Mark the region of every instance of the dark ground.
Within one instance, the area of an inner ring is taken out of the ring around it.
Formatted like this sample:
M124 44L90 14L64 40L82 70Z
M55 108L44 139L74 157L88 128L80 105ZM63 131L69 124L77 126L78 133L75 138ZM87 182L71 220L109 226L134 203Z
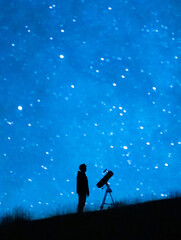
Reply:
M22 240L42 239L46 240L69 239L89 239L94 240L98 239L111 240L121 239L130 240L155 240L162 239L166 240L168 239L172 240L174 239L181 240L181 198L177 198L175 199L171 199L148 202L112 209L102 211L88 212L82 215L75 214L71 214L33 221L18 220L14 222L1 224L0 229L0 240L11 240L15 239Z

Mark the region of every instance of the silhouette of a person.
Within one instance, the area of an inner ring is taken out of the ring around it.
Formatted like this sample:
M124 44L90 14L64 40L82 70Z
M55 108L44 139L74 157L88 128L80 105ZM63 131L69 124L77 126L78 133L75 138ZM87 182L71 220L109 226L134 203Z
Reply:
M86 174L87 166L85 164L81 164L79 167L80 172L79 170L77 176L77 186L78 202L78 213L82 213L83 212L86 200L86 196L89 196L89 191L88 180Z

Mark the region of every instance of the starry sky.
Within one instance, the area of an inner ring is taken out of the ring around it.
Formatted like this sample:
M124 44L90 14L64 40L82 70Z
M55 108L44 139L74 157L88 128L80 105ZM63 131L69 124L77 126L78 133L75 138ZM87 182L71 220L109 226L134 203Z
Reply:
M114 176L109 180L114 200L133 200L138 198L145 201L155 198L164 198L171 192L181 191L181 78L181 2L177 0L66 0L10 0L6 1L0 0L0 141L0 213L11 211L16 207L20 206L28 210L38 218L44 217L57 211L77 211L76 176L80 163L86 163L90 190L90 196L87 200L86 209L95 209L100 205L104 194L104 190L98 189L95 184L104 176L102 172L106 169L114 171Z

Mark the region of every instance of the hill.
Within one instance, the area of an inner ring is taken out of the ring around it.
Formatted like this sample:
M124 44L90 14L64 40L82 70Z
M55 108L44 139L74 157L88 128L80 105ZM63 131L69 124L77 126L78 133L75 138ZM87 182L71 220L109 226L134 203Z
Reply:
M111 240L123 239L127 240L144 240L177 239L177 240L181 239L181 198L174 199L170 199L154 201L121 207L100 211L88 212L81 215L73 214L63 215L45 219L30 221L20 220L0 225L0 240L11 240L16 239L21 240L44 239L42 240L73 239L90 239L96 240L100 239Z

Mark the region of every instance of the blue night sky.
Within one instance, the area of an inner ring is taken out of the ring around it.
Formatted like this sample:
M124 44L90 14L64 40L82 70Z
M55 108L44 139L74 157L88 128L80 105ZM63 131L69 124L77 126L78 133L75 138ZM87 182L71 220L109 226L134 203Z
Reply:
M105 190L97 189L96 184L103 176L102 172L106 168L113 171L114 175L110 180L114 200L133 200L137 198L147 200L166 197L170 192L181 191L181 57L181 2L177 0L66 0L10 0L6 1L0 0L0 141L0 213L10 211L19 205L31 211L34 216L41 217L54 213L57 209L75 211L77 207L76 178L78 168L81 163L86 163L90 190L90 196L87 200L87 209L96 209L101 203Z

